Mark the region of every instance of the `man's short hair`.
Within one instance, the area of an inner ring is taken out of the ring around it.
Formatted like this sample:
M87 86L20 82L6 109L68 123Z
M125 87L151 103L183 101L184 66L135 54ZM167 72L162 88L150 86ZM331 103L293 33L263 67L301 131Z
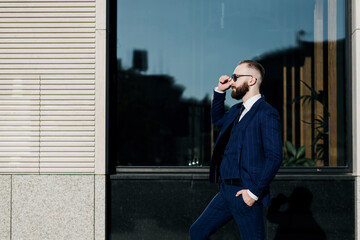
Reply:
M255 61L251 60L243 60L245 61L240 61L238 65L245 64L247 64L248 67L256 70L260 73L261 79L262 80L264 79L265 75L265 70L263 66L259 63Z

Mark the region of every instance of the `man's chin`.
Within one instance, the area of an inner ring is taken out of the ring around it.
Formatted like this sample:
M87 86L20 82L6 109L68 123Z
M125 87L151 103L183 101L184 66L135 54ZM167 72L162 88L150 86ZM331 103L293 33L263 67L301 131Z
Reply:
M231 94L231 97L236 100L239 100L243 98L241 97L237 94L235 94L237 93L233 90Z

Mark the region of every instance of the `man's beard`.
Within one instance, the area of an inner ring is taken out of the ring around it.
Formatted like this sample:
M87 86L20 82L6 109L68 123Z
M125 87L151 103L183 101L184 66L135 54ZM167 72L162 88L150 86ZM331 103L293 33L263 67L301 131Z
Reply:
M247 82L244 82L244 84L240 86L235 89L233 89L231 93L231 97L237 100L238 100L242 99L249 90L249 86Z

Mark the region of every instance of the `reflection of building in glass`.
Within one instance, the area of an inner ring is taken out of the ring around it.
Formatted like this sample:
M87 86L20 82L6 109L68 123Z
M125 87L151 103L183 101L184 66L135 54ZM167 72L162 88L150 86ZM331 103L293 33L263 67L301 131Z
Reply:
M116 88L112 90L116 99L116 115L115 119L116 130L111 133L115 142L113 146L116 151L116 164L141 166L158 165L178 166L191 165L201 165L210 160L210 99L206 97L201 101L193 99L182 99L183 87L176 85L174 80L171 76L163 75L148 75L142 74L139 70L146 70L141 66L147 65L146 61L140 57L139 51L135 51L138 61L133 62L137 64L131 69L126 70L122 69L119 62L118 75L116 82ZM146 56L145 51L143 51L142 56Z

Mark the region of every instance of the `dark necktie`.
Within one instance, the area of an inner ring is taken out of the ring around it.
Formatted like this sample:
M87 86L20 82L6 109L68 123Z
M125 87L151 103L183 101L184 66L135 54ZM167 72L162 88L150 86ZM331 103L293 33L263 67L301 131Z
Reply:
M236 123L238 123L240 119L241 115L245 109L245 108L244 104L242 104L239 110L238 117L236 119Z

